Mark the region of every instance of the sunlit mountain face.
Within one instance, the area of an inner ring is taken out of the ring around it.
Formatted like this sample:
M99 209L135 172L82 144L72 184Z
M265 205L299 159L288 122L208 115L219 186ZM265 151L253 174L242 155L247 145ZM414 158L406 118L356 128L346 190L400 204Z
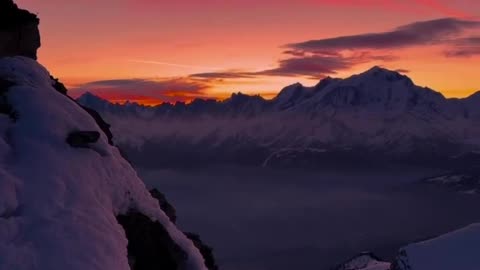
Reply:
M448 97L466 97L479 88L480 82L476 67L480 57L480 2L473 0L452 1L444 0L410 0L404 1L378 0L353 1L349 0L253 1L247 0L218 1L212 0L153 1L113 0L99 1L19 0L18 4L42 16L43 47L39 52L39 60L47 66L71 89L70 94L77 97L89 91L112 101L124 102L130 100L143 104L154 105L162 102L189 101L199 97L221 99L228 97L233 92L258 94L270 99L284 86L299 82L305 85L312 85L326 76L345 78L376 65L407 73L417 84L435 89Z

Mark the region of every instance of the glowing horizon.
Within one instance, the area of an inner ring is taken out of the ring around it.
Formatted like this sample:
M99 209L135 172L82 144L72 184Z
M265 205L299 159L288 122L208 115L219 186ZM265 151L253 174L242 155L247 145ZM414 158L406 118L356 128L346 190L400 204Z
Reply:
M87 90L112 101L129 100L149 105L165 102L188 101L198 97L222 99L235 92L271 97L285 86L298 82L308 86L314 85L323 77L328 76L344 78L364 71L375 65L394 70L402 70L419 86L427 86L449 97L465 97L480 89L480 79L475 65L480 59L480 2L472 0L449 1L445 0L344 0L338 1L328 0L272 1L232 0L228 1L206 0L201 1L185 0L171 2L144 0L95 1L89 0L70 2L55 0L16 0L20 6L38 14L41 20L42 46L39 52L39 62L45 65L71 89L70 94L76 97Z

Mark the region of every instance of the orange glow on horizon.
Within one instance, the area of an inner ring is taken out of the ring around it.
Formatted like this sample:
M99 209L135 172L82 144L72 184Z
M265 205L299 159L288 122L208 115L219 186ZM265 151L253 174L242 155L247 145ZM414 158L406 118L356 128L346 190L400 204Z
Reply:
M131 101L150 106L166 102L189 102L198 97L221 99L229 98L232 93L259 94L267 99L273 98L283 87L298 82L306 86L313 86L320 80L301 75L288 76L281 73L249 77L248 73L275 70L288 58L302 57L285 54L287 44L363 34L387 32L412 23L450 17L472 20L480 20L480 1L472 0L453 1L443 0L406 0L402 2L378 0L366 1L342 0L274 0L257 1L247 0L218 1L214 0L149 1L115 0L93 1L15 0L20 6L38 14L41 20L42 46L39 51L39 61L72 90L70 94L75 97L86 91L91 91L103 98L119 103ZM332 55L341 54L347 57L338 63L333 63L332 77L344 78L364 71L375 65L380 65L390 69L408 70L407 75L419 86L427 86L449 97L465 97L480 89L480 78L477 67L480 60L480 44L461 47L479 51L470 55L455 57L446 57L445 52L451 44L446 37L443 44L430 44L426 42L419 45L387 48L364 48L354 51L350 48L328 52ZM132 80L136 78L160 81L164 78L187 78L184 83L198 84L186 89L163 86L156 89L150 87L148 91L140 87L121 92L110 86L110 92L100 91L96 88L79 90L81 86L91 82L113 80ZM190 74L240 71L247 73L245 77L191 78ZM470 32L460 33L450 38L480 36L479 29L469 29ZM367 57L353 61L349 57L355 53ZM298 64L300 69L309 66ZM90 14L86 21L85 14Z

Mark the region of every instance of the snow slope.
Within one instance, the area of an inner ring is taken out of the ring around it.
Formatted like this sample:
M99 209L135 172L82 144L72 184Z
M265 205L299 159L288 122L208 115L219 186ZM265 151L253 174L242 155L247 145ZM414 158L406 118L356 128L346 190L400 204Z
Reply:
M15 83L7 91L6 95L9 103L18 114L18 121L13 121L5 114L0 114L0 269L29 270L37 269L62 270L103 270L107 269L130 270L127 258L127 240L123 230L116 220L116 216L134 209L163 224L176 243L189 255L183 267L187 269L205 269L201 256L190 240L173 225L149 193L128 162L122 158L117 148L109 145L107 139L103 133L98 141L89 148L73 148L64 141L71 131L100 131L93 118L74 102L54 89L48 71L32 59L20 57L0 59L0 78Z
M456 269L467 270L476 270L480 269L480 224L474 224L467 227L430 240L410 245L402 249L398 258L393 267L394 270L452 270Z

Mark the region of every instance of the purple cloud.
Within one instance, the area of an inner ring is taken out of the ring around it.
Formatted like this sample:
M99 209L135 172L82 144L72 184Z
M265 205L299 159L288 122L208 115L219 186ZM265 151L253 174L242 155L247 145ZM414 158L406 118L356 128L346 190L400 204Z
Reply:
M478 55L480 55L480 36L476 36L474 37L469 37L455 40L453 45L450 49L445 52L446 57L470 57Z
M368 57L365 55L360 55L348 57L324 55L313 55L309 56L290 58L279 61L279 67L273 69L256 72L257 75L282 76L307 76L311 78L318 79L325 77L328 74L334 74L338 71L347 69L357 64L364 63L367 61Z
M376 33L371 33L314 40L286 45L290 50L314 53L318 51L332 50L336 51L341 50L380 49L392 49L405 47L431 45L445 42L450 38L460 34L467 30L471 29L480 28L480 21L475 21L463 20L452 18L446 18L435 20L418 22L398 27L392 31Z
M236 71L223 71L221 72L215 72L199 73L190 75L190 77L195 78L216 79L235 79L248 78L252 78L256 76L252 73Z

